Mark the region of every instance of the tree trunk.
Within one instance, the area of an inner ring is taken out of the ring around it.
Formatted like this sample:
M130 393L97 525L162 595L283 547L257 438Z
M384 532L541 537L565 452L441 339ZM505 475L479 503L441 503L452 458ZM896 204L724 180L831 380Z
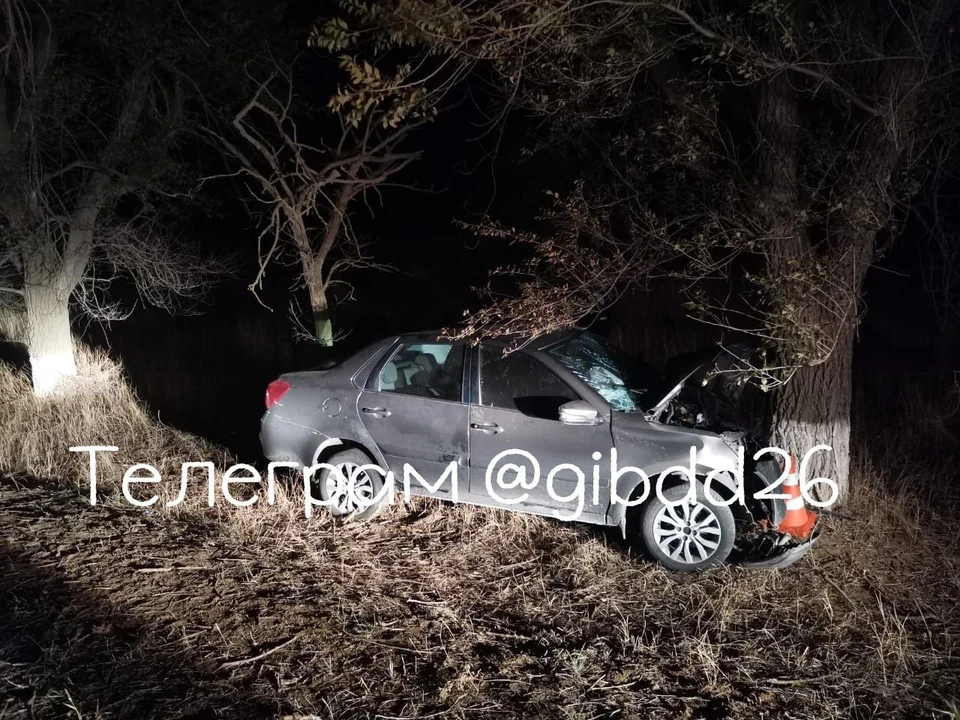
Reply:
M828 445L832 450L814 453L804 468L806 479L825 477L837 482L838 498L846 496L849 486L850 444L850 415L852 375L853 325L848 318L825 317L820 298L810 293L805 285L786 279L804 270L805 265L817 255L809 241L807 227L800 221L797 165L799 110L795 92L784 74L769 79L762 88L758 106L759 152L759 209L768 233L767 271L772 279L783 278L783 295L771 299L776 304L790 308L789 315L798 321L798 326L821 328L837 337L831 354L823 362L799 369L773 396L772 442L778 447L795 455L799 463L810 450L819 445ZM810 496L824 501L831 496L830 487L822 483L810 487ZM786 359L799 348L784 346ZM802 343L802 337L786 339L786 343ZM856 306L856 296L844 299Z
M332 347L334 343L333 333L325 287L322 275L322 263L314 254L301 252L301 258L304 281L307 288L314 325L314 336L320 346L327 347Z
M310 292L311 308L314 320L316 338L319 344L324 347L332 347L334 343L332 324L329 313L329 310L324 289L322 285L316 289L311 285Z
M77 372L70 326L69 309L70 290L66 288L60 269L60 259L53 247L39 247L24 257L24 298L27 325L26 330L27 349L29 354L34 392L39 396L51 395L63 388L65 379L76 376Z
M798 468L805 455L818 445L827 445L830 449L812 453L804 468L805 479L826 478L836 483L837 490L836 499L841 502L849 493L852 379L853 329L849 326L841 334L832 353L826 361L813 366L800 368L791 379L780 388L774 398L773 441L776 446L794 454L797 458ZM823 501L831 499L832 492L827 483L818 483L809 487L809 496Z
M329 225L319 250L313 251L308 233L300 217L291 217L291 226L294 242L299 252L304 283L308 291L314 326L314 336L320 346L331 348L334 344L332 324L330 317L323 272L324 262L338 231L342 210L338 204L334 217L336 222ZM346 200L342 200L345 207Z
M918 124L919 88L930 68L917 61L890 63L878 81L877 96L886 99L887 114L865 128L860 143L858 162L850 163L852 176L841 179L839 196L846 199L847 210L837 218L848 228L840 237L840 241L824 259L837 281L834 286L842 289L832 299L835 310L843 313L843 317L822 318L823 312L809 296L795 311L835 333L836 343L828 359L819 365L801 369L782 389L776 399L775 436L780 446L797 454L799 458L816 445L829 445L832 451L813 456L806 469L806 478L825 477L836 481L841 503L850 490L850 442L851 434L852 360L859 299L867 269L873 260L877 232L886 222L891 204L890 186L897 169L907 167L918 158L922 148L912 131ZM953 6L949 2L931 5L929 15L920 11L914 21L923 39L917 42L912 28L905 38L910 50L934 47L944 29ZM821 483L812 494L822 499L829 489Z

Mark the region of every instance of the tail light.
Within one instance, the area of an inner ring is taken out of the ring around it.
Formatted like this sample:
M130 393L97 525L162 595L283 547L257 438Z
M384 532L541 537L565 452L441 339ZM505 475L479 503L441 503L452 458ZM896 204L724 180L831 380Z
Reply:
M281 380L275 380L268 385L266 392L265 402L267 410L271 408L292 388L288 382Z

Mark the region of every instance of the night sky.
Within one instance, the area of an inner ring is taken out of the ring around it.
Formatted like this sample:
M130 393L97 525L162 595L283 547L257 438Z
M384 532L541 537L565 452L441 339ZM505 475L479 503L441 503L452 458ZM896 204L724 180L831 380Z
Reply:
M147 404L190 429L225 438L210 429L232 412L205 411L215 419L195 420L203 411L192 410L185 416L165 406L166 392L153 382L155 358L190 356L215 374L224 355L236 358L248 371L213 392L206 405L223 405L224 394L244 406L243 430L231 429L229 433L253 434L263 385L281 372L314 366L328 355L341 356L379 338L393 333L451 326L482 302L472 287L485 284L492 268L524 262L524 254L502 240L478 237L457 224L493 220L525 228L538 228L536 217L549 205L548 190L564 192L585 170L581 163L560 152L540 152L529 158L522 151L543 135L542 121L516 110L501 119L491 85L480 76L455 88L437 119L408 138L406 148L422 150L422 158L350 209L355 229L377 261L394 266L397 272L355 271L344 277L353 287L352 300L344 301L344 288L332 290L334 331L343 336L331 353L296 341L288 312L291 296L300 304L300 319L310 322L306 291L289 292L298 277L297 263L270 266L260 296L267 311L247 289L254 276L256 240L264 217L239 178L209 180L199 190L203 205L186 207L176 223L183 234L207 252L233 254L242 261L237 276L224 280L194 315L174 317L139 303L130 319L105 328L78 321L88 340L118 355ZM923 226L913 212L905 211L902 231L882 243L886 249L866 277L855 365L857 376L880 377L883 371L950 370L960 355L954 324L941 325L922 283L921 266L931 260ZM687 317L675 285L655 284L649 294L634 293L593 320L593 326L632 353L642 354L662 370L672 355L705 348L720 340L735 340ZM335 62L300 47L294 81L299 97L313 108L301 124L306 137L319 139L337 131L337 123L323 105L343 76ZM200 176L232 171L215 151L191 139L180 147L183 162ZM304 30L314 18L315 7L303 5L291 12L292 48L303 41ZM237 331L243 328L268 337L252 358Z

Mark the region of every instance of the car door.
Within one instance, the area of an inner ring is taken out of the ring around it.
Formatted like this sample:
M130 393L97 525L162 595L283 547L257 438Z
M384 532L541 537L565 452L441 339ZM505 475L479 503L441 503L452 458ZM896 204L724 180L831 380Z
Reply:
M609 469L609 455L613 442L609 421L594 425L567 425L559 421L559 407L569 401L583 399L564 380L531 354L519 350L505 355L500 347L483 345L479 349L477 394L470 406L469 431L470 455L470 494L492 499L494 505L543 512L570 520L574 512L587 521L603 516L606 511ZM526 468L526 487L503 487L516 481L516 473L504 471L502 483L496 480L500 468L510 463ZM518 453L511 453L491 466L499 454L511 450L529 453L540 467L539 480L533 485L533 464ZM548 473L560 464L571 464L581 469L584 481L570 468L559 469L554 477L552 495L548 487ZM594 504L593 464L599 464L599 500ZM582 492L583 509L577 510ZM599 463L593 453L601 453ZM490 469L490 485L486 480Z
M402 492L406 465L427 483L433 486L443 477L451 462L457 464L457 481L462 489L466 483L468 409L463 392L465 349L463 343L401 343L374 369L358 399L358 411L361 421L380 449L390 470L394 473L397 490ZM410 474L411 492L449 498L454 480L449 476L436 491L428 493L421 482Z

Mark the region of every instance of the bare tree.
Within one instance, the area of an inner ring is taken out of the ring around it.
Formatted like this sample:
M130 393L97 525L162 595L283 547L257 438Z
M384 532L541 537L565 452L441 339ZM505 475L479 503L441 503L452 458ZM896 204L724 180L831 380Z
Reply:
M851 357L861 306L861 285L879 242L896 231L896 209L915 192L923 173L922 159L951 121L947 113L956 52L950 30L956 7L944 1L874 3L827 0L755 3L722 9L707 1L678 4L640 0L552 0L431 3L389 0L372 5L343 2L344 17L323 24L322 33L349 50L353 39L376 31L385 43L425 45L458 68L438 78L436 64L422 68L421 80L443 88L469 68L486 67L499 78L505 113L514 107L550 119L552 147L583 157L588 179L573 196L554 199L545 233L524 234L493 225L489 231L505 233L532 247L534 264L506 270L517 283L515 295L497 294L488 308L468 318L466 332L501 333L520 326L536 335L587 317L618 299L624 290L662 273L686 282L689 311L706 322L757 336L771 349L771 362L757 371L764 385L775 388L775 430L778 443L800 454L820 443L831 446L833 464L809 469L836 478L845 493L849 471ZM711 279L727 288L720 296L704 292ZM362 87L348 100L360 103Z
M294 110L294 94L291 68L277 68L257 88L252 97L229 122L232 134L213 129L207 132L228 157L238 163L242 171L252 182L251 193L269 209L267 222L259 237L258 270L249 290L258 292L269 267L291 251L299 264L301 281L308 293L316 340L323 346L333 346L334 336L329 310L329 289L343 280L343 273L351 269L388 269L368 256L351 223L351 207L419 157L421 152L400 149L411 132L428 118L409 116L398 122L383 113L370 112L355 124L335 114L339 127L335 143L308 144L302 137Z
M179 165L173 151L203 97L197 79L187 72L196 52L210 43L182 13L131 0L97 13L75 13L69 5L51 10L29 0L3 0L0 17L3 76L0 91L0 272L4 282L2 293L9 309L23 313L21 340L28 346L35 392L46 395L63 387L62 379L76 374L71 328L71 306L109 321L128 312L108 299L109 284L120 276L133 280L143 300L172 309L202 296L216 277L229 269L228 262L211 260L161 229L160 201L177 193ZM91 54L99 56L98 80L88 81L90 69L84 66ZM142 31L149 25L156 34L146 43ZM218 27L215 16L207 27ZM115 45L103 45L103 36Z

